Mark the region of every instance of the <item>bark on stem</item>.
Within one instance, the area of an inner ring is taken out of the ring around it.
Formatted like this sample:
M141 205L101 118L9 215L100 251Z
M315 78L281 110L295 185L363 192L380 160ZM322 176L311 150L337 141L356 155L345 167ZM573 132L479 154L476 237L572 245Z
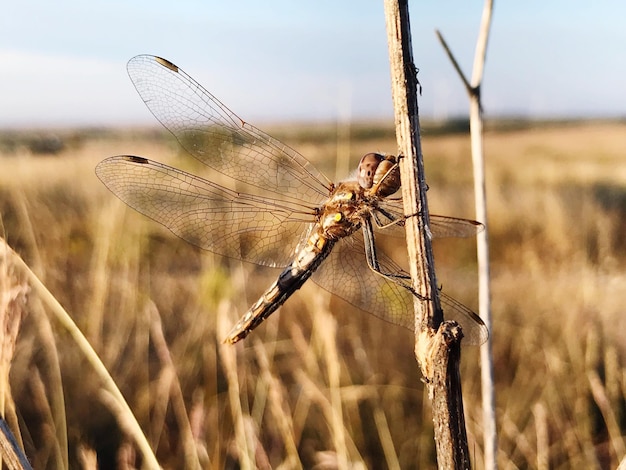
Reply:
M385 12L387 29L396 130L400 154L404 156L400 165L405 215L414 215L406 220L407 246L413 287L422 297L430 301L419 301L416 297L415 308L415 330L416 340L415 353L422 373L426 381L433 407L433 416L438 466L446 469L470 467L462 401L459 369L461 330L454 322L444 322L437 287L429 225L429 219L423 161L421 149L417 97L419 86L413 61L407 0L385 0Z

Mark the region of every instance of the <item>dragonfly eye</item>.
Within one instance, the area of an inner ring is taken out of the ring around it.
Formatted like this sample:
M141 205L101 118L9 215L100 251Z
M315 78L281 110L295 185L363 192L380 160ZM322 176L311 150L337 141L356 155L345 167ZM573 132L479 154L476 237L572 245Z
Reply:
M365 189L370 189L374 184L374 178L378 167L381 162L385 160L384 156L377 153L369 153L363 156L359 164L357 175L357 180L360 186Z
M400 172L394 157L390 156L379 164L373 177L373 183L376 190L376 194L381 197L386 197L394 193L400 189Z

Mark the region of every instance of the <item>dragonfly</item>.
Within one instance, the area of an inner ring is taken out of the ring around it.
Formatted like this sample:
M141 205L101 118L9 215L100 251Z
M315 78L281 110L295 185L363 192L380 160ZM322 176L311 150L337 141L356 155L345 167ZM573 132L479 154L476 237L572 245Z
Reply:
M235 344L244 338L278 308L309 279L358 308L396 325L414 330L413 300L428 301L411 287L409 275L375 243L378 237L403 237L405 218L401 199L398 157L369 152L361 160L354 175L335 184L297 151L241 119L183 70L164 58L141 54L128 61L127 70L135 88L153 115L176 139L187 153L230 182L229 187L206 178L139 156L123 155L107 158L97 165L96 174L106 187L130 207L156 221L187 242L220 255L274 268L282 268L279 276L233 327L224 342ZM478 345L487 341L488 330L478 315L445 293L439 293L446 318L461 324L466 342ZM473 236L485 227L478 222L453 217L430 215L430 232L434 237Z

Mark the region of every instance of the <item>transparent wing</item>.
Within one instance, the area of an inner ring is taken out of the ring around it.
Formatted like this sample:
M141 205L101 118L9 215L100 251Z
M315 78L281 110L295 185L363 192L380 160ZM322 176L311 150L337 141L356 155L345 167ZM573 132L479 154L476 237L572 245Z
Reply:
M311 279L323 288L337 295L356 307L389 322L413 330L414 326L413 302L414 296L400 285L372 271L367 264L364 253L365 249L362 234L358 232L348 239L340 240L335 246L334 250L313 275ZM488 331L482 320L474 312L443 292L439 292L446 320L455 320L462 326L465 339L469 344L480 345L488 339ZM402 277L410 276L388 257L379 251L377 255L382 271Z
M185 150L204 164L234 179L276 194L284 198L292 197L302 201L319 203L328 197L332 183L298 152L242 120L180 68L165 59L148 55L139 55L130 60L127 67L130 78L141 97L151 112L176 138Z
M469 237L474 236L484 229L484 225L474 220L430 214L430 226L433 237L437 238L458 237ZM402 220L404 216L403 204L401 199L388 199L379 203L379 208L374 215L377 220L383 224L392 222L394 220ZM405 236L404 224L394 224L382 229L382 234L394 236Z
M430 214L430 222L432 234L436 238L459 237L471 237L482 231L484 229L484 225L474 220L445 216Z
M413 297L411 293L400 286L373 272L367 264L365 257L365 250L362 235L360 231L348 238L340 240L336 243L333 251L312 276L313 281L330 292L337 295L356 307L389 322L408 328L413 329L412 307Z
M106 159L96 166L96 174L113 193L132 208L160 223L183 239L197 246L222 255L272 267L283 267L291 262L295 245L313 220L313 208L306 205L265 197L261 197L230 190L212 182L166 165L140 157L128 156L118 156Z

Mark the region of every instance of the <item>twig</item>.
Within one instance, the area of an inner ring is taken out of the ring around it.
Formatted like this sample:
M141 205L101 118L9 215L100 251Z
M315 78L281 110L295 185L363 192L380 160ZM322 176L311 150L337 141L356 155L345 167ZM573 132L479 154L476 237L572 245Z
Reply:
M415 72L416 68L413 62L407 0L385 0L385 6L397 140L402 157L400 167L405 214L418 214L408 218L406 223L407 245L413 287L418 294L429 301L415 301L415 311L416 357L427 384L432 403L438 467L449 469L470 467L462 401L459 369L461 329L453 322L444 322L438 294L429 226L429 219L423 161L421 150L417 96L419 86Z
M474 94L476 90L474 90L465 76L460 66L440 31L436 28L435 33L452 63L459 76L463 82L467 92L470 96Z
M412 58L408 17L408 8L405 0L385 0L385 6L391 70L392 94L394 105L396 132L400 154L404 157L400 161L403 200L405 214L418 214L418 217L408 217L406 225L408 254L410 265L410 271L414 289L423 298L432 299L432 302L416 302L416 321L415 330L433 335L442 320L440 301L436 287L431 241L426 235L426 229L429 225L429 216L425 192L425 184L419 125L417 98L417 79L412 73L415 69Z
M483 223L486 229L477 235L477 258L479 274L479 314L490 331L491 329L490 274L488 231L485 172L483 145L483 127L481 93L481 86L484 69L493 8L493 0L485 0L480 28L476 46L471 84L466 78L441 33L436 31L438 37L467 91L470 102L470 133L474 180L476 216L477 220ZM492 335L481 348L481 380L483 411L484 445L484 463L487 470L497 469L497 433L495 411L495 390L493 374Z

